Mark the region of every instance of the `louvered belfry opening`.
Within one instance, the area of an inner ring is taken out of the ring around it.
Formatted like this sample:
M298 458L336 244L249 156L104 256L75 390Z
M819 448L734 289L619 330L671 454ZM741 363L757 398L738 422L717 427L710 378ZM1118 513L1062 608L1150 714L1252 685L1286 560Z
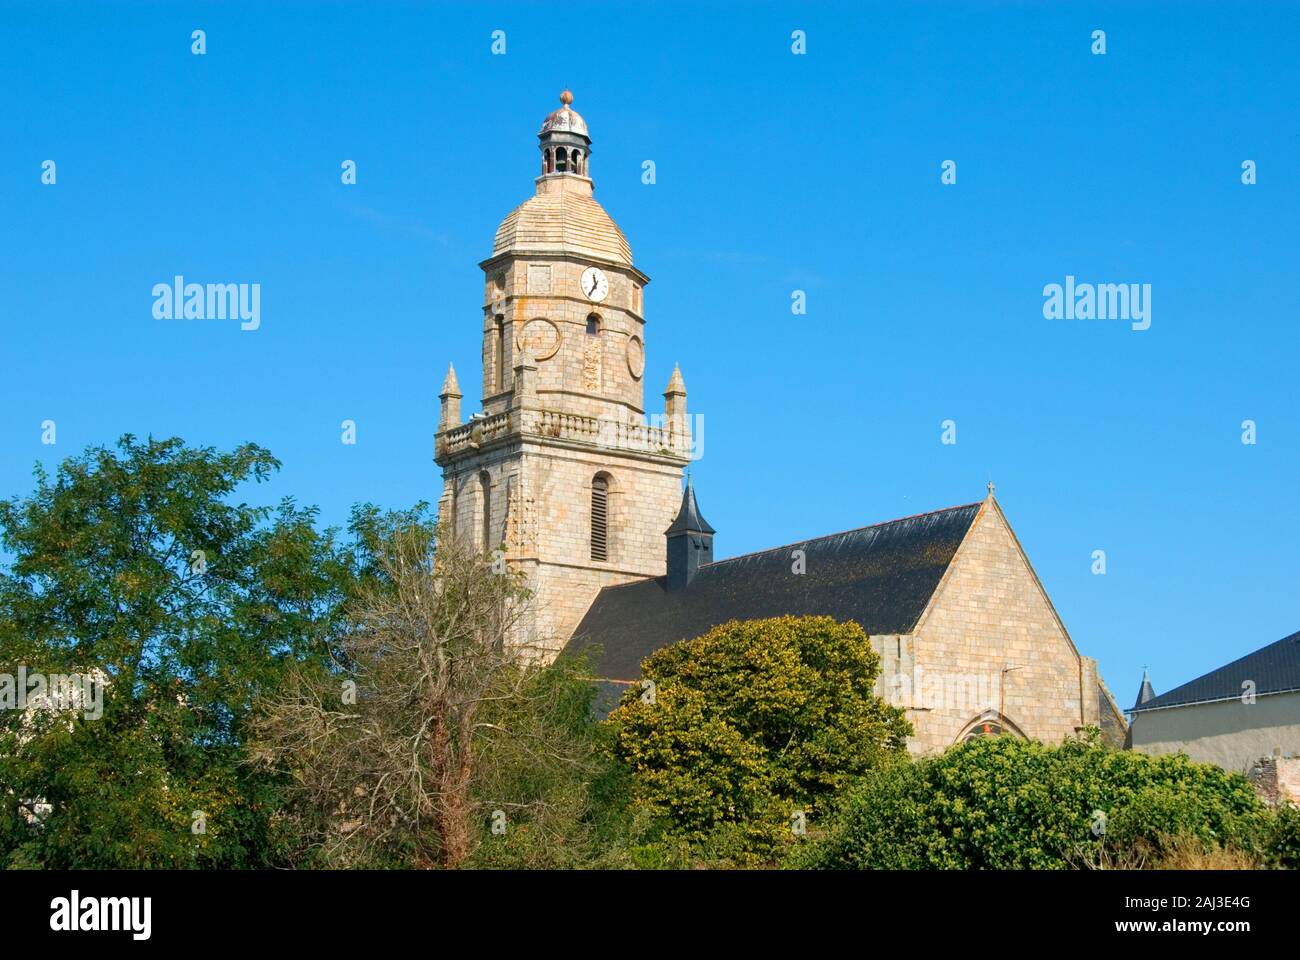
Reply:
M602 476L596 476L592 482L591 537L591 560L608 561L608 480Z

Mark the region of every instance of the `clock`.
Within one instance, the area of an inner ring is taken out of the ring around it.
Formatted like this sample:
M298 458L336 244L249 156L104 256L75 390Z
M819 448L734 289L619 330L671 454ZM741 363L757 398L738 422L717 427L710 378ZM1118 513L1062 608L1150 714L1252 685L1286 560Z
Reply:
M582 274L580 278L580 284L583 294L592 302L601 302L607 297L609 290L609 282L607 277L598 267L588 267Z

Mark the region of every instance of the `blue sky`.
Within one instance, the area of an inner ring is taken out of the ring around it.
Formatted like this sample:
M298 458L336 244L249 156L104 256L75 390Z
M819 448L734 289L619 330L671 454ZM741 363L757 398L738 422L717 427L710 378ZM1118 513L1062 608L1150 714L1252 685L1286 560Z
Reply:
M1 34L0 297L7 314L0 396L0 497L29 491L33 462L52 463L128 431L226 447L252 440L271 448L285 468L257 499L291 494L339 523L358 500L397 507L438 496L438 471L431 457L438 388L451 359L472 412L479 394L481 271L498 221L534 190L537 127L566 85L591 128L596 196L628 235L647 287L647 403L653 411L675 361L706 424L704 456L693 472L721 557L982 498L988 478L1075 640L1127 707L1146 663L1160 692L1300 628L1295 554L1300 440L1295 381L1300 205L1300 7L1292 3L851 4L368 4L5 4ZM172 277L262 284L262 326L154 320L150 289ZM1044 320L1042 288L1071 274L1083 281L1151 284L1152 325L1142 332L1121 321ZM358 162L357 186L339 184L344 159ZM357 421L357 445L340 444L341 420ZM940 164L957 161L957 185L940 185ZM1258 184L1241 184L1241 161L1258 163ZM791 314L792 290L807 291L807 315ZM207 31L207 55L189 52L195 28ZM491 55L491 32L506 30L507 54ZM1106 30L1107 54L1090 53L1092 30ZM807 31L807 55L790 53L794 29ZM957 422L957 444L940 444L943 420ZM57 421L57 444L41 445L44 419ZM1241 443L1243 419L1258 423L1258 443ZM1090 573L1096 549L1107 551L1107 575ZM57 162L57 184L40 183L44 160ZM640 182L645 159L656 161L657 183Z

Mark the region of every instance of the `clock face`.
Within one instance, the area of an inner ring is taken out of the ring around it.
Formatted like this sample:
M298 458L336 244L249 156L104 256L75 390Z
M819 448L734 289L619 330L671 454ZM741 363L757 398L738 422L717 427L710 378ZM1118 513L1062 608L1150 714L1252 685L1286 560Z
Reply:
M601 302L607 297L609 290L609 282L607 277L598 267L589 267L581 274L580 285L583 293L591 302Z

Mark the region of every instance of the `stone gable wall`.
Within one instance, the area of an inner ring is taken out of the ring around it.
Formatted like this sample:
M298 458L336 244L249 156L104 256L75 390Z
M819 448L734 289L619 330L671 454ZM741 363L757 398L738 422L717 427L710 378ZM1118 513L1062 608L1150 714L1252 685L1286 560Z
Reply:
M989 500L973 524L928 609L915 629L914 658L920 676L908 714L917 732L910 745L914 752L938 752L955 742L974 720L997 711L1004 702L1006 719L1024 736L1056 743L1074 734L1082 723L1099 723L1095 663L1082 663L1060 625L999 510ZM1087 691L1081 702L1081 677ZM1015 668L1003 674L1003 666Z

